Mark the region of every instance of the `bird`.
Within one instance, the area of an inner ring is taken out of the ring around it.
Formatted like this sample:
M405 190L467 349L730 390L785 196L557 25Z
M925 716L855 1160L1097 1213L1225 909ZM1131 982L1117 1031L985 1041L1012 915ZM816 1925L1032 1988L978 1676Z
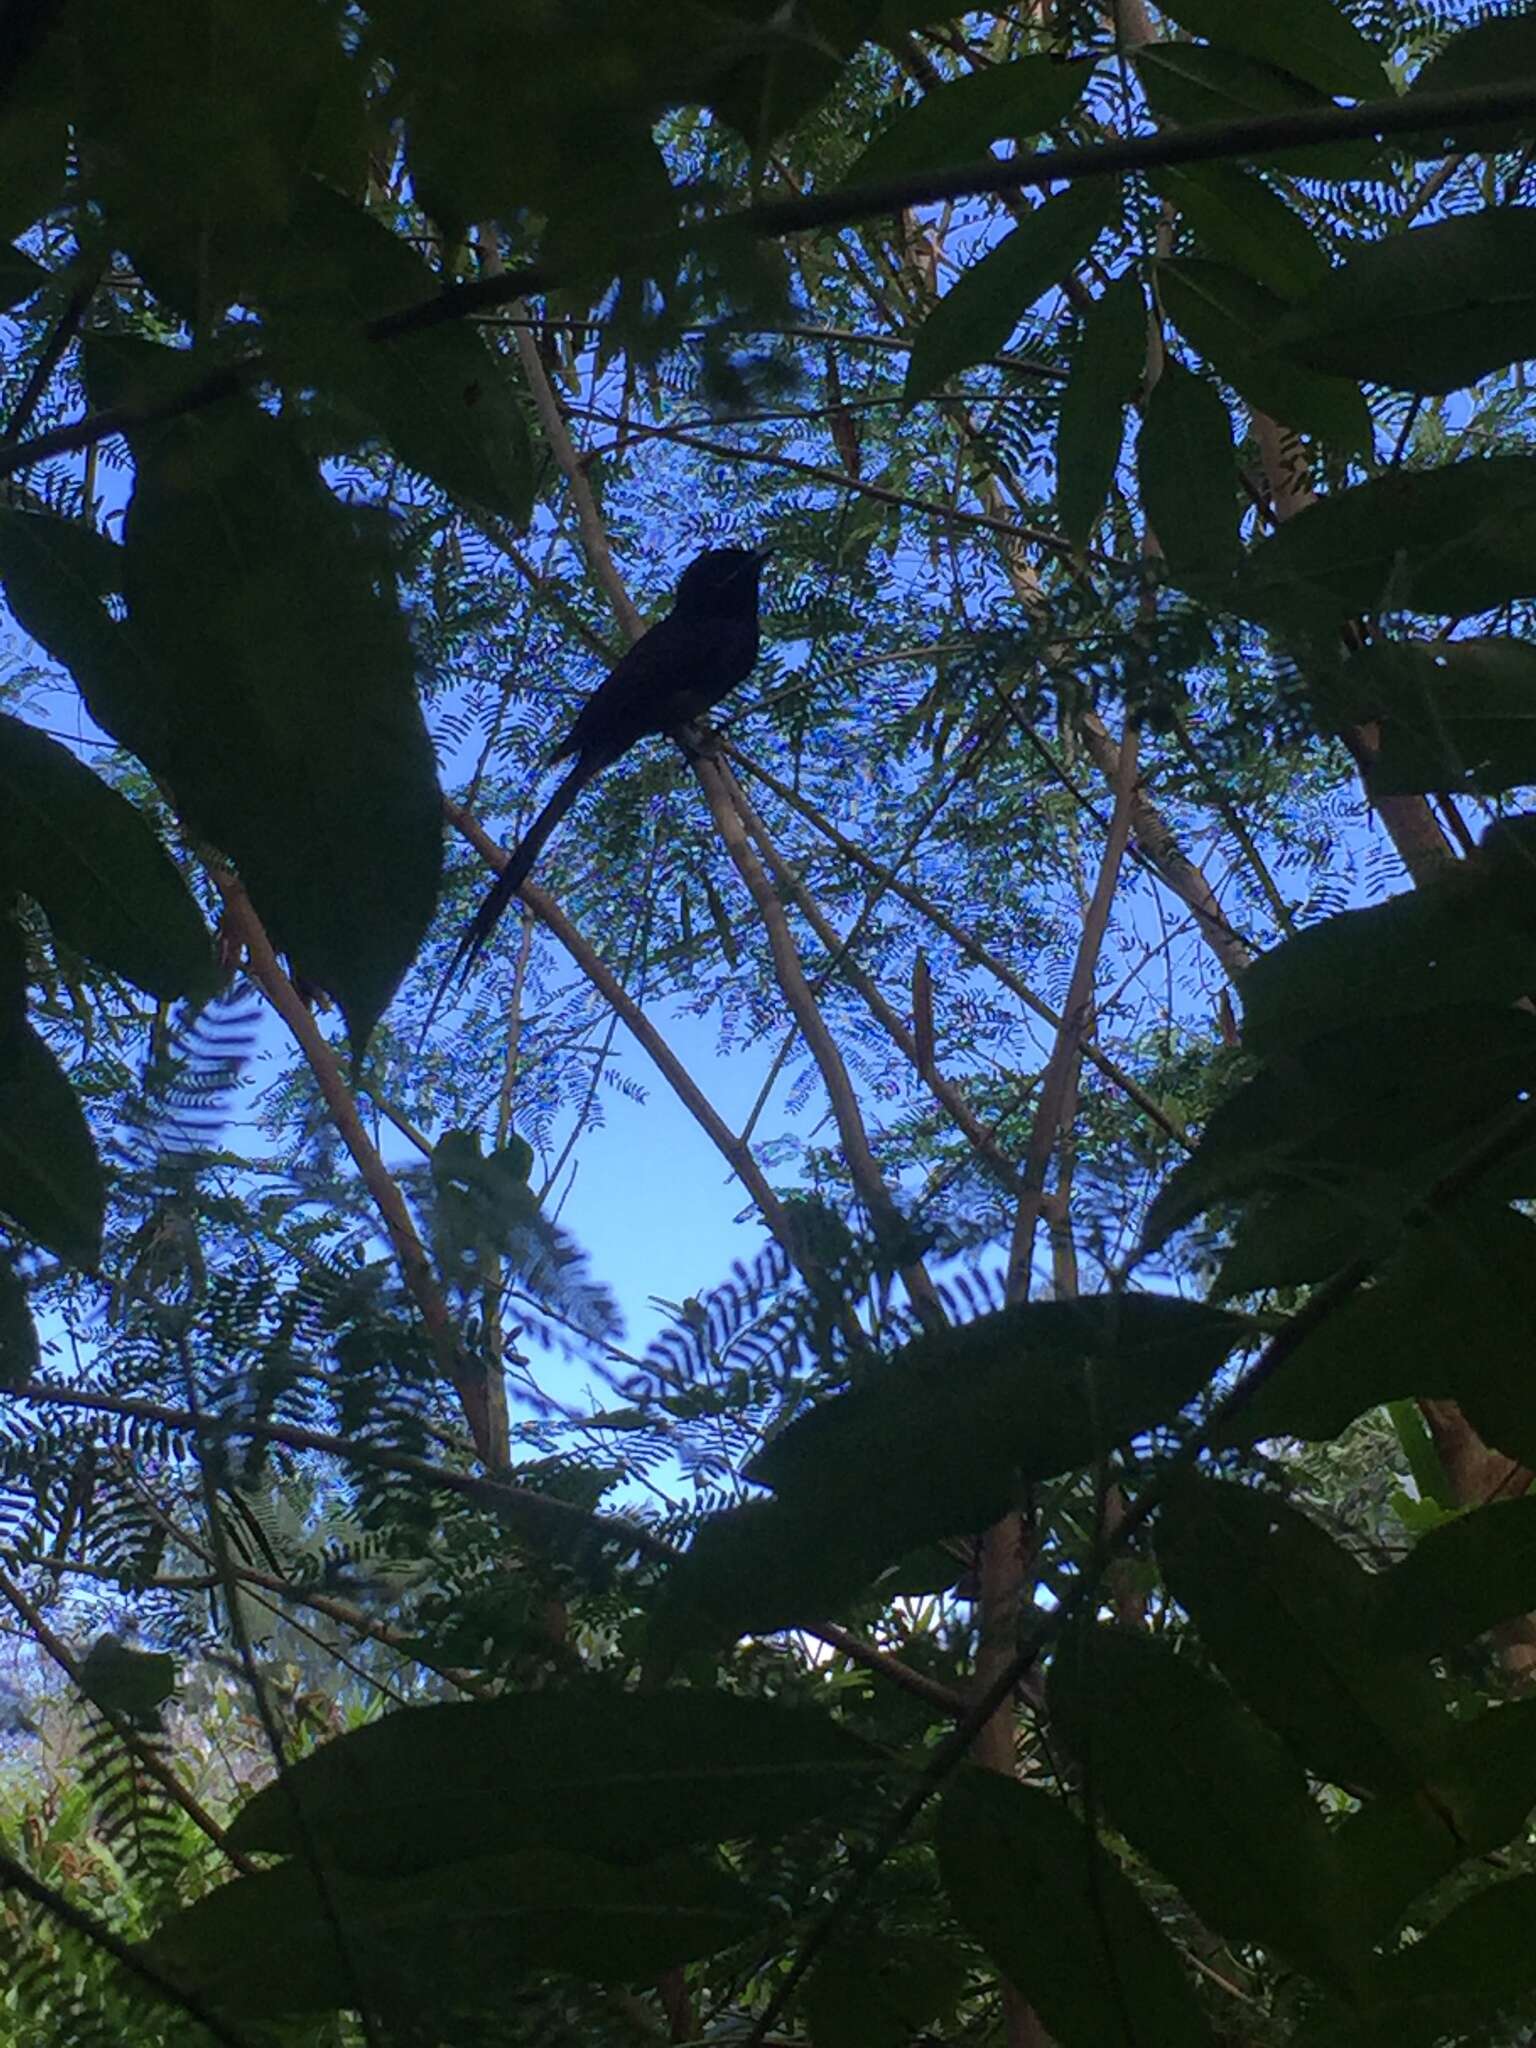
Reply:
M504 910L527 877L552 832L587 784L647 735L672 732L716 706L747 678L759 656L759 575L772 550L726 547L706 549L687 566L679 581L671 610L636 640L583 705L566 736L549 757L551 765L568 758L573 764L522 838L461 937L453 959L434 997L423 1032L429 1027L450 984L470 971Z

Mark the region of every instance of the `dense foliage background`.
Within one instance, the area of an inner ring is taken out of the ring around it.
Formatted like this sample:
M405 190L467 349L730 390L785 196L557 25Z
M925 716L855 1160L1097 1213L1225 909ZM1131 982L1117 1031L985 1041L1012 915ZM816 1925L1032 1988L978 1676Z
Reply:
M645 8L428 0L14 0L0 17L1 583L10 615L0 728L0 1592L8 1619L0 1815L0 2039L31 2042L1045 2044L1514 2044L1536 2021L1536 1221L1536 839L1522 807L1536 778L1536 465L1524 365L1536 351L1536 13L1446 0L1048 0L945 19L901 0L656 0ZM463 923L542 795L547 751L701 546L770 545L763 660L708 730L637 747L583 798L464 991L422 1032ZM617 1090L650 1118L622 1202L691 1290L651 1345L560 1207ZM716 1148L744 1247L734 1267L678 1228L680 1117ZM764 1079L746 1118L719 1107L733 1059Z

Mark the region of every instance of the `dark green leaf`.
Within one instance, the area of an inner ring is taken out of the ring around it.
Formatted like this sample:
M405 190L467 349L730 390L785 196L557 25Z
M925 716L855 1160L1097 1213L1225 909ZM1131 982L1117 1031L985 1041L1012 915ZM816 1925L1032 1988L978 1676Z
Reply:
M803 2008L815 2048L908 2048L912 2035L949 2016L966 1986L967 1972L964 1958L953 1944L914 1935L870 1932L835 1942L822 1956L807 1986Z
M1374 1582L1319 1526L1274 1495L1229 1482L1187 1478L1171 1494L1159 1515L1156 1552L1173 1596L1190 1614L1208 1651L1241 1697L1283 1738L1310 1771L1348 1787L1402 1792L1417 1785L1447 1740L1449 1725L1429 1670L1410 1659L1379 1654L1369 1644Z
M937 1833L940 1868L950 1902L962 1923L1032 2006L1061 2048L1210 2048L1214 2040L1174 1950L1127 1878L1058 1796L967 1765L952 1784L941 1809Z
M400 236L342 194L312 178L306 182L282 235L263 251L250 288L273 317L276 351L287 381L356 409L363 438L372 427L406 464L457 497L523 524L532 506L533 460L527 425L503 361L472 326L460 320L394 339L369 342L364 331L370 320L434 298L442 282Z
M73 95L68 63L67 35L55 34L41 52L35 52L18 76L9 78L0 125L0 240L12 241L52 209L64 190L69 141L68 122Z
M102 1710L138 1725L158 1725L161 1707L175 1689L176 1667L174 1658L168 1653L148 1653L130 1648L115 1637L105 1636L95 1642L79 1667L79 1682L86 1695Z
M1331 96L1287 72L1229 49L1181 41L1145 43L1135 51L1136 68L1149 103L1159 118L1186 127L1266 117L1295 111L1310 112L1332 106ZM1256 161L1290 176L1341 179L1369 176L1381 153L1377 144L1368 140L1282 151Z
M1367 722L1380 725L1379 748L1366 773L1374 794L1459 790L1493 793L1536 782L1536 649L1516 638L1488 637L1446 641L1377 641L1358 650L1314 692L1321 714L1335 727Z
M1528 856L1516 857L1507 879L1487 849L1440 881L1363 910L1340 913L1304 930L1257 959L1241 978L1244 1044L1253 1052L1271 1058L1353 1026L1371 1027L1373 1020L1456 1012L1474 1004L1510 1005L1536 986L1536 934L1528 915Z
M560 1691L409 1709L356 1729L318 1748L245 1804L230 1830L237 1847L300 1854L312 1838L339 1867L368 1876L397 1876L487 1853L511 1840L526 1847L544 1844L623 1862L684 1846L781 1831L829 1812L864 1788L885 1765L878 1752L818 1712L704 1690L636 1696L592 1682Z
M235 861L266 928L307 979L336 996L356 1047L364 1042L421 942L435 903L442 834L434 761L415 696L411 650L395 597L393 564L381 534L332 497L297 444L292 425L239 403L131 436L138 479L125 522L124 579L136 673L77 674L95 717L163 777L192 829Z
M1225 1687L1167 1645L1125 1630L1081 1625L1067 1632L1051 1662L1048 1693L1051 1716L1113 1825L1179 1889L1207 1926L1235 1941L1261 1943L1323 1980L1347 1986L1367 1952L1335 1865L1323 1818L1301 1771L1278 1740Z
M500 2009L531 1970L561 1970L602 1984L641 1979L730 1945L761 1926L761 1909L750 1893L723 1872L702 1864L649 1864L624 1869L543 1847L452 1863L386 1881L330 1870L322 1892L310 1870L297 1861L222 1886L170 1917L147 1947L150 1959L214 2003L250 2019L368 2005L415 2019ZM345 1950L336 1941L336 1922L344 1929Z
M1409 1231L1373 1286L1356 1294L1307 1337L1242 1418L1241 1433L1249 1442L1272 1434L1331 1439L1359 1414L1381 1402L1413 1396L1454 1399L1485 1441L1523 1462L1536 1463L1536 1390L1529 1373L1536 1319L1536 1223L1488 1199L1422 1222Z
M821 1404L781 1433L752 1465L751 1477L798 1505L833 1500L850 1526L867 1530L890 1562L920 1542L986 1526L1006 1507L1019 1480L1043 1479L1083 1463L1176 1416L1247 1333L1243 1319L1165 1296L1128 1294L1016 1305L919 1339L853 1390Z
M1022 139L1054 127L1076 107L1094 67L1092 61L1062 63L1045 56L1033 56L942 82L931 89L915 104L900 109L853 165L843 181L848 184L874 182L981 160L999 139Z
M1329 259L1301 218L1260 178L1224 162L1161 168L1148 172L1149 183L1158 196L1176 207L1204 252L1246 273L1285 299L1299 298L1322 281L1329 271Z
M1250 615L1268 622L1314 625L1367 612L1405 610L1466 617L1536 593L1536 456L1513 455L1465 460L1423 472L1391 473L1320 500L1255 546L1238 579L1237 602Z
M0 924L0 1211L35 1241L69 1264L93 1269L99 1261L105 1204L105 1186L94 1144L74 1092L44 1042L25 1021L24 953L15 925Z
M1342 1819L1332 1835L1344 1882L1355 1899L1369 1938L1377 1941L1391 1932L1416 1898L1471 1859L1493 1855L1522 1831L1536 1799L1536 1700L1493 1707L1453 1729L1446 1749L1422 1785L1411 1791L1370 1801Z
M1462 1157L1476 1131L1536 1092L1536 1017L1509 1006L1466 1004L1410 1015L1369 1018L1299 1045L1248 1081L1213 1112L1196 1151L1162 1186L1149 1214L1145 1241L1152 1245L1215 1203L1249 1198L1259 1191L1325 1198L1321 1247L1330 1253L1319 1270L1270 1272L1258 1261L1295 1248L1272 1243L1276 1217L1265 1212L1243 1273L1244 1285L1277 1285L1326 1272L1394 1230L1440 1175ZM1373 1077L1369 1090L1360 1087L1362 1073Z
M1059 417L1056 448L1058 501L1064 532L1081 546L1089 541L1111 487L1122 449L1125 411L1144 368L1147 344L1147 311L1139 282L1129 272L1110 283L1085 317Z
M1138 471L1147 522L1175 574L1220 574L1235 567L1239 556L1236 468L1230 421L1225 403L1214 386L1168 357L1146 403L1137 450Z
M909 361L904 393L909 404L932 394L956 373L1002 350L1031 307L1048 291L1060 285L1088 253L1116 210L1119 196L1112 180L1089 180L1045 201L957 280L919 329Z
M1509 85L1513 81L1536 77L1536 15L1526 10L1505 14L1489 14L1465 27L1417 72L1408 89L1409 96ZM1491 152L1517 147L1532 136L1530 117L1502 123L1470 122L1459 131L1449 126L1434 129L1426 136L1427 153L1442 154L1446 135L1459 134L1463 148ZM1411 138L1398 138L1399 146L1411 145Z
M0 873L43 906L57 935L73 948L160 999L207 996L216 985L217 971L207 930L182 877L140 813L56 741L9 716L0 713Z
M752 1500L706 1520L696 1533L685 1557L670 1571L656 1625L657 1653L674 1656L695 1645L727 1643L744 1634L769 1634L792 1626L811 1626L846 1607L895 1557L912 1547L902 1533L882 1542L882 1531L840 1513L837 1502L807 1498L798 1492L786 1500Z
M1275 327L1275 348L1321 372L1371 380L1418 393L1445 394L1536 354L1536 208L1508 206L1455 216L1361 245Z
M1371 414L1357 386L1342 378L1318 375L1274 353L1270 345L1276 323L1285 311L1285 302L1239 270L1202 259L1183 258L1158 265L1158 291L1166 310L1182 334L1240 396L1293 431L1317 435L1346 453L1370 448L1372 439Z
M1384 1647L1415 1655L1452 1652L1502 1621L1536 1608L1536 1494L1516 1500L1492 1502L1454 1518L1422 1537L1405 1560L1385 1577L1377 1617L1377 1639Z
M1502 2009L1536 1990L1536 1876L1526 1874L1486 1887L1458 1905L1433 1927L1380 1963L1376 1977L1369 2035L1370 2048L1422 2048L1446 2038L1490 2040L1489 2026Z
M1391 96L1380 56L1331 0L1257 0L1236 9L1223 0L1166 0L1160 11L1192 34L1292 73L1328 94L1372 99Z
M17 1276L8 1258L0 1253L0 1390L21 1386L35 1374L39 1363L38 1339L31 1315L27 1291Z

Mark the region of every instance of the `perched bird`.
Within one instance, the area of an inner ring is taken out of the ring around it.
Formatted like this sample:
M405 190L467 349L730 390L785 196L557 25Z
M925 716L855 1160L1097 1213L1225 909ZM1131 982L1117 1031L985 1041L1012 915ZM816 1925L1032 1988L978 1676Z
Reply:
M587 784L645 735L670 732L711 709L748 677L759 650L759 577L770 550L719 548L700 553L682 574L671 610L636 641L586 702L550 763L573 757L573 765L519 843L466 930L432 1004L428 1025L453 977L471 967L501 915L530 872L548 837Z

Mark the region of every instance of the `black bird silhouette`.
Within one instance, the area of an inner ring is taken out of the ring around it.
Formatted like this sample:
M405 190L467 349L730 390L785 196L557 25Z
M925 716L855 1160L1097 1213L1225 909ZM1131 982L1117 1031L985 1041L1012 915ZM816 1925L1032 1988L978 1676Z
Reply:
M521 840L467 928L435 996L423 1032L429 1027L444 994L459 972L468 972L509 902L521 886L553 830L587 784L645 735L670 732L709 710L748 677L759 650L759 573L771 550L720 548L705 551L691 562L679 581L672 609L637 640L586 702L550 763L574 756L572 767Z

